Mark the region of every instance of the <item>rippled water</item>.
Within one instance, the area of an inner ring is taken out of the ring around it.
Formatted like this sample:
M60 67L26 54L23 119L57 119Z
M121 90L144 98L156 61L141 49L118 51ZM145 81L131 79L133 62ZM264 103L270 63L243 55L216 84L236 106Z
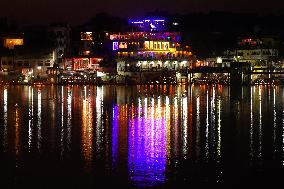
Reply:
M256 86L239 88L231 87L202 85L198 86L185 86L44 86L40 88L31 86L0 86L0 168L1 177L0 187L35 188L93 188L97 186L133 188L153 187L173 188L201 183L243 183L247 182L258 183L268 182L272 183L281 182L284 177L284 89L279 86Z

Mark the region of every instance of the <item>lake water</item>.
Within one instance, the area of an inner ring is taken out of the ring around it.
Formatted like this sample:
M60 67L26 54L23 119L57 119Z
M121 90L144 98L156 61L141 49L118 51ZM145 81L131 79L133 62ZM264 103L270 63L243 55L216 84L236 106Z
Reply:
M200 85L155 86L145 85L133 86L0 86L0 158L1 188L95 188L95 186L133 188L175 188L179 186L189 186L193 184L210 183L282 183L284 170L284 88L280 86L258 86L236 87Z

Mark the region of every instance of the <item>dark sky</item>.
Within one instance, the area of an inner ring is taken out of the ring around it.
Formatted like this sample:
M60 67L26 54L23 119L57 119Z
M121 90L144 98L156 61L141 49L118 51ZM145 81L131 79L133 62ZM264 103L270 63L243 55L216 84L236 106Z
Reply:
M221 11L245 12L268 13L284 13L284 0L207 0L131 0L133 1L127 0L0 0L0 17L7 17L15 19L22 24L29 24L41 22L45 24L55 21L67 21L72 24L80 24L99 12L106 12L116 16L130 17L141 16L145 14L146 12L155 10L155 9L168 11L172 13L206 12L214 10Z

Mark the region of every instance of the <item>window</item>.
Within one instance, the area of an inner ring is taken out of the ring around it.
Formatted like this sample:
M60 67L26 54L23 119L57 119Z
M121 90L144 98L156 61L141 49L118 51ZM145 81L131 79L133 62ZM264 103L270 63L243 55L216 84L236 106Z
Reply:
M43 63L38 63L38 66L43 66Z
M2 65L7 65L5 60L4 62L3 60Z
M57 37L62 38L63 36L63 35L62 31L57 31Z
M45 66L50 66L50 63L45 63Z
M59 44L58 43L59 47L63 47L63 42L61 41L58 42Z

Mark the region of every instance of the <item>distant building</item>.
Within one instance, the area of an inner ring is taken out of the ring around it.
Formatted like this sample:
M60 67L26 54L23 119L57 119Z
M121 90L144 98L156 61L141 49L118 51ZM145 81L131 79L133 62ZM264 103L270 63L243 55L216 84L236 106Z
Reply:
M15 52L14 59L14 70L24 76L26 80L30 80L32 76L33 77L39 77L43 78L47 77L47 69L54 66L55 60L55 51L52 49L45 49L34 51L36 50L24 49L20 49Z
M2 43L3 47L4 47L10 50L12 50L17 46L23 46L24 44L24 38L23 33L19 33L21 34L12 34L5 36L2 37L3 45Z
M49 32L50 40L53 41L55 48L55 63L59 65L62 64L63 56L67 54L69 54L70 48L70 26L67 24L54 24L49 27Z
M1 57L1 68L4 72L8 73L10 71L14 70L14 57L10 55L11 56L7 55L5 55Z
M214 57L207 58L206 61L208 64L222 65L222 66L226 65L228 66L232 62L245 62L249 63L253 66L262 66L273 65L277 62L278 58L278 52L279 40L278 42L275 36L259 36L257 37L240 37L238 40L237 47L234 49L224 51L223 55L222 56Z
M81 55L83 56L76 56L68 57L64 57L63 66L64 64L63 68L67 70L80 71L89 71L96 72L98 69L99 71L100 63L101 63L103 59L99 57L89 56L85 55Z
M93 36L93 32L90 31L86 32L88 31L84 31L82 32L81 33L81 39L80 46L79 55L92 55L94 52L94 45Z
M16 47L14 46L19 46L24 45L24 39L22 38L16 38L6 37L4 38L4 42L3 46L9 49L13 49Z

